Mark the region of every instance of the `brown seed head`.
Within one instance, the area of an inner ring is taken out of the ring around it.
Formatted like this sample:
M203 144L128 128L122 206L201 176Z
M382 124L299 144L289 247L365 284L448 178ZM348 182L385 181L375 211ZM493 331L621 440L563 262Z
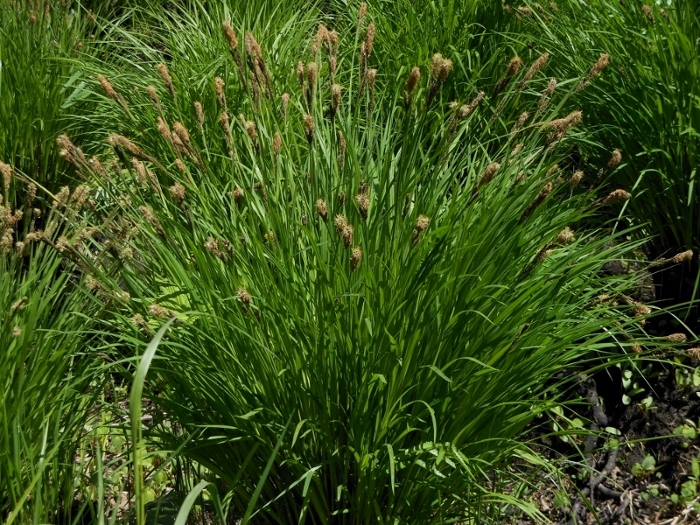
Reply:
M527 112L523 112L519 117L515 124L513 126L511 130L511 133L517 133L522 127L525 123L529 117L529 113Z
M342 87L338 84L333 84L331 88L331 105L332 113L334 116L337 112L341 102L341 93Z
M649 21L654 22L654 18L653 11L650 5L644 4L641 9L641 10L644 15Z
M679 253L671 258L670 261L671 264L679 264L685 262L691 261L693 257L693 250L688 250L683 252Z
M297 77L300 84L301 85L303 85L305 77L305 71L304 64L302 61L298 61L296 69Z
M316 62L308 62L306 69L306 75L308 84L312 90L315 88L317 81L318 74Z
M146 88L146 90L148 95L153 105L156 109L160 110L160 103L156 88L154 86L150 85Z
M238 39L230 23L231 22L227 20L222 23L222 28L226 39L228 43L231 50L234 51L238 50L239 43Z
M687 339L687 338L686 334L682 333L673 333L675 334L671 334L664 337L662 338L672 343L684 343Z
M511 77L515 75L523 65L523 61L518 56L514 56L510 61L508 65L507 72L507 77Z
M226 110L226 99L225 92L224 87L225 89L225 84L222 78L217 76L215 79L215 89L217 100L219 104L222 109Z
M588 78L593 78L599 75L608 65L610 61L610 55L606 53L607 54L601 54L599 58L589 71L587 75Z
M479 188L489 183L494 177L496 173L500 167L500 163L493 162L488 165L484 170L481 175L478 182L478 188Z
M172 135L169 127L167 123L160 117L158 117L157 125L159 133L164 137L166 141L172 144L173 142Z
M237 290L237 296L244 306L249 306L251 301L251 297L249 293L246 288L242 287Z
M574 240L574 232L569 227L565 227L557 236L555 240L555 243L563 245L567 245Z
M369 210L370 202L369 194L365 192L361 192L355 196L355 200L358 206L360 214L363 219L367 219Z
M430 222L430 218L424 215L419 215L416 222L416 227L415 229L420 233L421 233L427 230L429 226Z
M1 161L0 162L0 173L2 174L4 191L8 193L11 184L13 172L11 166Z
M183 174L186 174L187 170L187 169L184 163L181 159L176 159L174 163L175 166L177 170Z
M579 170L576 170L569 181L569 186L573 187L577 186L581 181L582 180L584 175L583 171Z
M545 52L535 61L526 73L518 86L518 91L522 90L526 85L545 65L549 58L549 53Z
M348 224L347 220L345 216L341 214L339 214L335 216L334 220L334 224L339 234L342 234L342 232Z
M406 82L406 86L405 88L407 93L412 95L415 91L420 80L420 67L414 66L408 76Z
M204 248L210 252L216 255L220 254L219 253L219 248L218 244L214 238L210 236L211 237L208 237L204 244Z
M148 311L149 315L162 319L166 319L170 317L172 313L167 309L157 303L153 303L149 306Z
M185 199L185 195L186 191L184 186L180 183L176 183L169 188L169 191L172 198L180 202L181 202Z
M700 347L695 347L687 350L687 355L693 359L700 360Z
M350 262L351 270L355 270L359 265L362 259L362 250L360 246L355 246L352 250L350 258Z
M288 93L283 93L281 97L282 105L282 112L281 110L283 121L286 121L290 96Z
M477 95L469 104L463 105L458 109L458 114L461 119L468 117L473 111L481 102L485 97L485 91L480 91Z
M274 153L278 155L280 151L282 146L282 137L280 133L281 132L275 132L273 139L273 145L272 143Z
M19 326L15 326L12 330L12 337L16 338L20 336L22 334L22 330Z
M314 118L309 114L304 114L304 129L307 140L310 145L313 141L315 133Z
M351 224L347 224L340 233L345 247L349 247L352 244L354 232L354 228Z
M239 202L244 196L244 192L241 188L237 187L233 190L232 195L233 197L235 202Z
M111 134L108 138L108 142L111 146L116 148L118 147L123 149L127 151L133 155L137 157L144 157L143 151L130 140L122 135L118 134Z
M173 82L168 69L164 63L160 63L157 67L157 72L161 77L167 89L171 96L175 97L175 92Z
M107 78L102 75L97 75L97 79L98 81L109 98L116 100L119 98L117 93L111 84L107 79Z
M615 203L629 200L633 196L626 191L621 189L618 189L611 192L602 202L602 206L610 205Z
M326 202L321 198L319 198L316 202L316 208L317 212L321 218L325 221L328 217L328 208Z
M376 28L374 22L373 22L368 25L365 38L364 44L363 51L365 55L365 58L369 58L372 52L373 44L374 41Z
M194 104L197 121L198 127L199 125L200 131L203 127L205 122L205 117L203 112L203 108L201 102L197 101L196 100Z
M618 167L621 162L622 158L621 152L617 149L614 149L611 157L607 165L608 169L614 169Z

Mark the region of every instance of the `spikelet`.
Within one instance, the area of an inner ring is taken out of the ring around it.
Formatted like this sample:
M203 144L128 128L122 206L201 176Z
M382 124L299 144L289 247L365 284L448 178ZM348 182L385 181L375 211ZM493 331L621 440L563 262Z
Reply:
M149 85L146 89L148 96L156 110L161 111L161 107L159 98L155 87L151 85Z
M331 47L329 42L330 38L329 33L327 27L323 24L319 24L316 35L311 47L311 54L314 55L323 47Z
M30 206L32 205L36 197L37 193L37 188L36 184L30 182L27 186L27 198L26 196L27 205ZM5 186L7 187L7 185L5 182Z
M569 181L569 184L572 188L577 186L581 181L582 180L584 175L583 171L579 170L576 170Z
M114 148L120 148L127 151L136 157L145 158L145 156L142 150L130 140L122 135L118 134L111 134L108 138L108 143Z
M4 191L7 193L9 191L13 175L13 171L10 165L0 161L0 174L2 174L3 184Z
M239 41L229 21L227 20L222 23L224 35L229 45L229 49L233 60L236 65L240 79L243 85L246 86L247 84L242 58L239 46Z
M523 64L522 60L518 56L514 56L509 62L505 76L497 83L494 89L494 96L498 95L510 82L513 76L519 71Z
M234 30L231 25L230 21L226 20L222 24L222 28L226 39L228 43L231 50L238 50L239 46L239 42Z
M621 152L617 149L614 149L611 157L609 161L608 162L607 167L610 169L614 169L618 167L621 162L622 158Z
M408 76L406 80L404 94L404 106L407 111L410 107L421 76L419 67L414 66Z
M281 103L282 101L281 109L281 113L283 121L286 121L288 112L288 109L290 97L289 93L283 93L281 97Z
M646 4L644 4L641 9L641 10L643 14L649 21L653 23L655 21L653 13L653 11L650 5Z
M527 112L523 112L519 117L518 119L511 129L511 134L514 134L518 132L522 127L525 123L529 117L529 113Z
M222 78L217 76L215 79L215 90L219 106L225 111L227 110L227 106L225 92L224 87L225 89L225 84Z
M576 92L580 91L586 87L590 82L592 80L601 74L608 66L611 58L609 54L605 53L600 55L600 56L593 66L590 69L586 75L581 81L579 85L576 89Z
M601 201L601 206L606 206L625 201L629 200L633 196L628 192L622 189L618 189L613 191L606 197Z
M97 79L107 96L113 100L118 101L119 97L116 91L106 77L101 74L97 75Z
M540 191L534 200L528 206L523 213L519 221L522 222L528 218L532 213L549 195L552 191L554 186L552 182L548 182Z
M194 101L195 113L198 126L203 133L203 127L205 122L205 118L202 105L200 101Z
M574 232L569 227L565 227L557 236L554 241L556 244L565 245L570 244L574 239Z
M557 80L553 78L550 79L546 89L542 93L539 100L537 110L537 114L538 114L545 110L548 106L551 98L557 86Z
M687 338L686 334L682 333L674 333L661 338L672 343L682 343L686 342Z
M257 148L258 146L258 135L255 123L252 121L245 119L244 115L241 114L239 117L246 133L249 137L253 144Z
M361 217L366 220L368 216L369 208L370 204L369 191L364 191L359 193L355 196L355 200L357 204Z
M353 241L354 229L351 224L347 224L340 233L341 237L346 248L351 245Z
M536 60L528 70L519 84L517 88L517 92L523 90L527 84L544 66L548 60L550 56L548 52L545 52Z
M458 116L462 119L466 119L481 102L485 97L485 91L480 91L477 95L469 104L463 105L458 109Z
M345 216L341 214L339 214L335 216L334 221L334 225L336 229L339 234L342 234L342 232L348 224L347 220ZM318 208L318 204L317 202L317 206Z
M275 132L273 139L272 147L274 152L276 156L277 155L279 154L282 146L282 137L280 133L281 132Z
M361 2L359 6L358 15L358 26L360 29L363 25L366 17L367 11L367 5L365 2Z
M175 92L173 82L168 69L164 63L159 63L157 66L157 71L164 83L168 91L172 97L175 97Z
M80 169L88 165L87 161L81 149L75 146L66 134L61 134L56 140L57 145L61 148L59 155Z
M687 250L676 255L669 259L670 264L682 264L680 263L691 261L693 257L693 250Z
M430 70L429 85L428 94L426 100L426 107L429 106L433 99L435 97L451 71L453 64L451 60L443 57L440 53L436 53L432 58Z
M350 260L350 264L351 270L355 270L360 265L362 258L362 250L360 246L354 246L351 252Z
M695 348L691 348L686 351L687 355L693 359L700 360L700 347L693 347Z
M346 140L342 132L339 129L337 133L338 145L338 149L337 162L339 171L342 170L344 164L346 151Z
M177 170L184 175L185 174L187 173L187 169L184 163L181 159L179 159L179 158L175 160L174 165Z
M304 116L304 129L307 140L310 144L313 142L315 133L314 119L309 113Z
M167 142L173 145L173 139L171 131L167 123L159 116L157 122L157 127L159 132Z
M416 221L416 230L420 233L424 232L428 229L430 222L430 218L424 215L419 215Z
M489 183L494 177L496 173L500 167L500 163L493 162L488 165L484 170L480 176L475 186L474 191L475 192L480 188Z
M327 220L328 216L328 208L326 203L324 199L320 198L316 200L316 209L318 214L324 221Z
M186 193L185 187L181 183L176 183L169 188L169 192L172 198L180 203L184 201Z
M247 58L254 75L254 84L264 85L268 97L273 97L272 79L269 71L263 58L261 48L257 41L251 32L247 31L245 34L245 46Z
M331 118L335 117L339 109L341 101L341 93L342 87L338 84L333 84L331 87L331 99L330 114Z

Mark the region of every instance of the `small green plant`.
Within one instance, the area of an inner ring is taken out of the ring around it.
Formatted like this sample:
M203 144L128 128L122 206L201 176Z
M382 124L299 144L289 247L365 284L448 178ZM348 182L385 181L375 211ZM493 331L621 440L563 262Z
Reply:
M650 455L646 455L640 463L634 464L631 471L634 476L640 479L646 478L650 476L655 472L657 468L656 461L654 457Z

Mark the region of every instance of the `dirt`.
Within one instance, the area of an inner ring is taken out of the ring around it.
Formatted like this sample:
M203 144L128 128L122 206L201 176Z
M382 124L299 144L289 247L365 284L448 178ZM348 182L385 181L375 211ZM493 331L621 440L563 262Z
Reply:
M530 498L551 522L559 525L580 524L644 524L675 525L700 523L700 481L693 474L693 459L700 460L700 430L693 432L700 423L700 390L678 386L675 368L662 369L654 382L651 407L633 401L627 405L622 402L622 388L615 388L619 378L599 375L581 383L580 392L594 403L580 414L588 416L588 427L601 437L568 437L567 441L551 436L551 425L532 429L535 449L563 467L566 478L560 481L544 478ZM520 518L515 523L523 525L535 522ZM620 432L618 436L605 431L606 427ZM604 393L607 397L604 406L600 402ZM678 434L683 428L686 432L685 437ZM689 363L697 367L700 362Z

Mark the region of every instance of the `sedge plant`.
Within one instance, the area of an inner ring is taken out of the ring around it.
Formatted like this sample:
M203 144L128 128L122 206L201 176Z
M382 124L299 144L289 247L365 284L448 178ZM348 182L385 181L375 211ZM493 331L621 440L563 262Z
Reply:
M441 91L453 68L450 58L437 53L397 82L374 68L372 28L361 19L356 34L346 38L322 25L306 36L302 53L290 61L282 49L269 53L252 34L223 19L208 49L221 54L210 70L187 76L188 42L204 38L183 18L172 24L170 60L128 71L99 73L93 82L112 130L92 160L66 136L60 138L67 157L95 189L91 227L66 240L70 257L80 261L94 297L111 305L107 331L144 345L167 320L175 320L157 348L149 347L147 376L138 371L139 386L153 403L156 428L147 437L205 467L226 493L230 517L262 523L435 523L488 520L512 503L536 511L501 492L499 481L510 458L527 455L514 440L534 417L551 407L553 374L601 353L635 351L632 310L601 300L634 287L634 276L601 277L601 266L635 248L618 231L615 244L603 231L577 232L571 229L603 208L618 207L631 196L622 188L601 196L566 162L582 113L559 114L564 101L544 105L539 98L518 98L523 85L545 90L548 81L522 69L494 99L475 90L464 103L446 104ZM139 357L123 345L125 364Z

